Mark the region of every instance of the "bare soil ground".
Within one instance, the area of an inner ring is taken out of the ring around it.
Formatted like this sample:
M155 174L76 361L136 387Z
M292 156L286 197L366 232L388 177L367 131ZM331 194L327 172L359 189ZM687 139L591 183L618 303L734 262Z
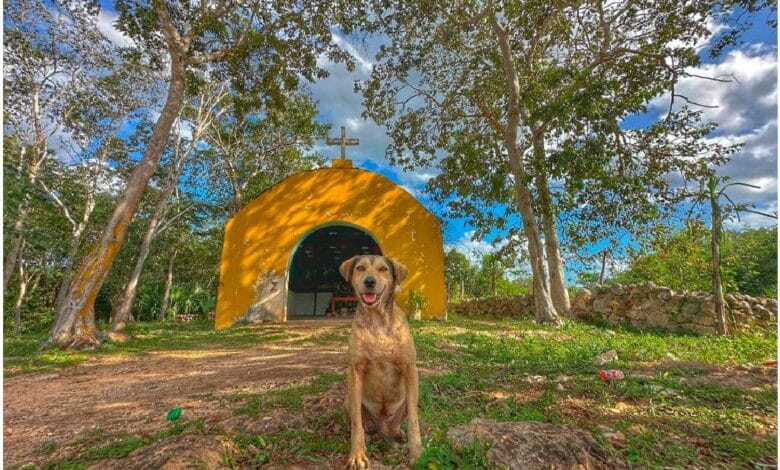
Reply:
M132 357L99 356L88 362L53 373L35 373L6 378L4 382L4 459L5 465L17 465L35 460L37 450L47 442L68 443L91 432L124 433L152 433L168 426L165 416L168 410L178 406L183 408L183 417L191 418L205 417L207 421L221 421L231 416L231 410L221 407L219 398L238 393L260 393L280 387L300 384L324 373L343 371L346 364L346 344L319 344L301 341L306 338L329 334L347 327L350 319L337 319L292 321L277 328L296 332L292 338L254 346L231 349L220 348L191 351L151 352L145 355Z

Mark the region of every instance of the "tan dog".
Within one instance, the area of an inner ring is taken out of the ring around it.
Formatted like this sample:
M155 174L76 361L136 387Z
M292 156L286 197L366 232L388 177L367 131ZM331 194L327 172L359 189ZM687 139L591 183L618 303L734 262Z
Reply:
M386 438L397 439L401 437L401 423L407 417L407 438L412 465L417 459L421 452L418 412L418 372L416 366L416 352L405 315L394 302L395 291L408 272L406 267L394 260L380 256L354 256L340 265L340 273L352 285L359 300L349 340L349 355L350 361L347 377L347 395L344 406L350 422L351 438L351 448L348 464L349 469L365 469L370 466L365 449L365 432L377 433Z

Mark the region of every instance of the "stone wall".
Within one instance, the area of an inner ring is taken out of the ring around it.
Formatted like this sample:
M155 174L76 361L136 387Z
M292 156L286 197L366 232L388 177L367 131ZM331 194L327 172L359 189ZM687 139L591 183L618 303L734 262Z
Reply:
M705 334L714 334L716 322L712 295L708 294L683 291L676 292L669 288L658 286L651 282L640 285L615 285L580 289L572 302L572 316L582 319L601 321L614 325L623 324L639 328L659 328L671 331L688 331ZM773 299L756 298L742 294L726 294L726 312L732 331L749 327L777 328L777 301ZM471 316L489 314L501 317L533 317L533 302L531 296L513 296L471 300L451 306L451 310L459 315Z
M713 298L710 294L681 291L677 292L669 288L656 285L650 282L645 284L624 286L619 284L580 290L572 302L572 313L579 318L604 321L610 324L625 324L640 328L660 328L670 331L689 331L706 334L714 334L716 323ZM742 294L726 294L726 312L730 328L736 330L751 326L768 327L777 325L777 301L773 299L757 298Z
M467 316L478 316L487 314L505 318L527 316L533 316L533 298L529 295L518 295L509 297L495 297L480 299L474 299L460 302L450 306L450 310L457 314Z

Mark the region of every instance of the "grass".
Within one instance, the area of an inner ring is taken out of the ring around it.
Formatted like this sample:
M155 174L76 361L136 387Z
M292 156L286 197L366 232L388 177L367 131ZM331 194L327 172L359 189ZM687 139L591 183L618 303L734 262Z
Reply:
M240 348L287 338L291 335L279 327L267 326L262 329L252 325L244 325L222 330L214 330L212 321L196 321L187 323L173 322L167 323L151 322L129 324L124 332L131 338L125 343L106 342L96 351L63 351L56 349L41 349L41 345L45 342L48 332L43 332L17 337L10 335L4 335L4 373L6 377L23 373L52 371L84 362L94 357L102 355L123 356L135 356L147 354L154 351L166 351L183 350L194 351L221 348Z
M412 327L418 351L418 366L441 373L422 377L420 383L420 411L424 450L417 469L487 468L486 453L491 443L478 443L456 452L447 438L447 430L481 416L503 421L537 421L575 425L592 433L615 458L635 468L692 467L751 467L757 463L774 464L777 451L777 398L775 386L741 386L708 379L713 370L727 371L776 359L777 333L756 331L728 338L663 333L568 322L561 328L539 326L528 320L504 320L453 318L446 323L415 322ZM325 461L342 465L348 450L348 430L339 409L306 414L303 398L324 393L343 376L329 373L306 384L257 395L235 394L226 404L235 415L256 419L284 410L292 416L303 416L304 424L260 435L209 430L190 424L151 437L95 435L76 458L54 464L48 468L82 468L77 465L123 455L161 439L187 432L222 432L237 445L225 458L232 467L256 467L269 463L290 464L302 461ZM114 345L96 354L139 354L149 350L230 347L276 341L282 333L275 327L214 333L205 325L164 326L175 333L156 334L152 325L135 325L135 339L125 345ZM628 371L625 381L600 382L595 357L608 350L617 350L618 360L606 367ZM378 441L367 442L371 456L391 466L405 461L406 449ZM305 340L316 345L344 344L347 338L341 330ZM57 443L45 443L40 450L42 456L56 451ZM41 363L60 367L69 361L38 358ZM605 431L621 432L624 439L610 441ZM659 366L671 354L681 362Z

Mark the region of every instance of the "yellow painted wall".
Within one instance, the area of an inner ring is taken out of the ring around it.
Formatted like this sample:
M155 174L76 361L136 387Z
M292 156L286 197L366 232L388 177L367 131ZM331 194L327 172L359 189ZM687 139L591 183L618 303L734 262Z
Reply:
M383 176L368 171L351 168L348 161L334 160L334 167L300 173L284 180L263 193L227 222L220 271L220 282L216 315L216 328L224 328L245 315L254 298L253 286L259 274L274 272L286 278L291 256L302 238L323 225L343 223L363 228L376 240L385 256L396 258L408 267L409 273L396 300L405 310L408 293L412 290L421 290L428 300L428 308L421 313L423 318L446 319L446 312L442 239L439 221L407 192Z

